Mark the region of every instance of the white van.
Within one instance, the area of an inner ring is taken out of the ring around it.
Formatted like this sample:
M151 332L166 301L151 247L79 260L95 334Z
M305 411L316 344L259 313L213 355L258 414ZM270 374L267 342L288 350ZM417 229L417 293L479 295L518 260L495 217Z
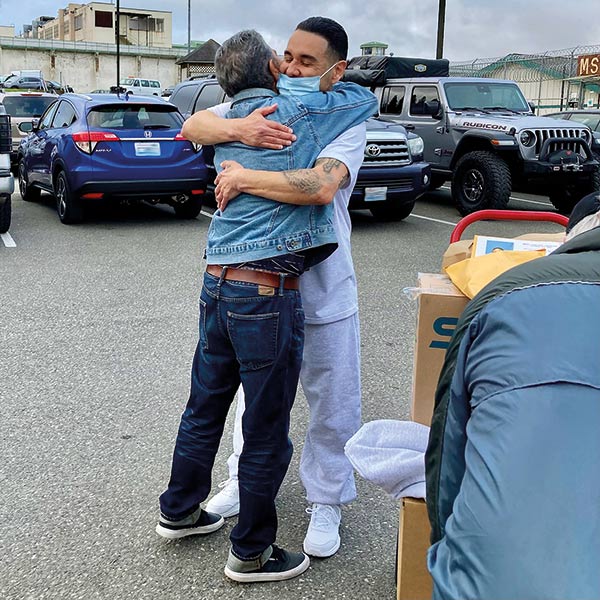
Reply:
M120 85L125 88L126 92L130 92L137 95L148 95L161 96L162 89L160 81L151 79L146 79L135 77L128 77L121 81Z

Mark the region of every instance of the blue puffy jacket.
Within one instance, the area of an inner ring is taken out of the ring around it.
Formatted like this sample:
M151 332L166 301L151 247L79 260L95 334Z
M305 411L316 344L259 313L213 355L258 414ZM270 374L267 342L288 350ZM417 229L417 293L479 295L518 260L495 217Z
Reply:
M599 600L600 589L600 227L572 239L549 256L516 267L490 283L465 309L449 348L439 382L427 456L427 501L432 529L432 544L427 561L434 583L434 600Z

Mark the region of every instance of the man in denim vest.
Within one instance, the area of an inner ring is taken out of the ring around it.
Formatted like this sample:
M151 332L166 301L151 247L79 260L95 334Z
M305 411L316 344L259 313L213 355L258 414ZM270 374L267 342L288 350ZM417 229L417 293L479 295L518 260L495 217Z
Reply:
M214 216L208 235L206 254L208 266L200 299L200 335L192 369L191 395L182 418L176 442L169 486L160 498L161 516L156 532L169 539L209 533L223 526L223 518L199 508L211 489L211 472L229 407L241 380L246 392L246 408L243 420L244 448L239 461L240 519L231 534L232 547L225 569L226 576L241 582L284 580L300 574L310 565L305 554L288 552L274 545L277 523L274 500L291 459L292 447L288 437L289 415L296 391L302 357L304 316L298 288L298 277L305 269L325 259L336 247L331 204L333 194L318 205L295 206L285 201L274 202L246 192ZM277 119L297 132L298 140L292 150L257 150L234 141L216 147L215 160L217 165L227 159L271 171L297 169L299 173L314 163L320 151L344 130L365 120L377 110L373 94L359 87L340 83L332 92L278 97L273 87L272 51L255 31L244 31L226 41L217 54L215 64L218 80L232 100L231 117L243 117L278 100Z

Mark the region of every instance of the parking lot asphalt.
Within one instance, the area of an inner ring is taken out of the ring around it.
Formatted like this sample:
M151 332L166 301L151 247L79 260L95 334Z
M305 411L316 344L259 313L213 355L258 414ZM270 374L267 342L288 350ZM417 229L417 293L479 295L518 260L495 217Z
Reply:
M0 597L4 599L220 599L249 598L392 600L395 596L394 574L399 504L378 487L358 478L359 499L343 510L341 550L332 559L314 560L303 576L283 583L245 585L229 582L222 573L233 519L224 529L208 537L168 542L155 535L158 496L166 486L177 425L188 394L189 370L197 336L197 301L210 211L191 221L179 221L169 208L145 206L95 209L82 226L62 226L49 196L36 203L25 203L14 193L11 233L0 240L0 365L2 398L0 478L4 485L0 507ZM402 290L415 285L417 272L438 271L452 228L459 219L445 188L421 199L410 217L399 223L377 223L368 212L353 213L353 252L359 284L362 348L363 420L409 418L416 302ZM298 474L298 462L308 415L304 398L299 390L292 417L293 460L278 499L280 544L289 549L300 549L309 519ZM558 231L556 224L484 223L472 226L478 233L508 236L529 231ZM227 477L225 460L231 449L231 414L214 470L214 486ZM517 194L510 207L532 210L551 209L545 198Z

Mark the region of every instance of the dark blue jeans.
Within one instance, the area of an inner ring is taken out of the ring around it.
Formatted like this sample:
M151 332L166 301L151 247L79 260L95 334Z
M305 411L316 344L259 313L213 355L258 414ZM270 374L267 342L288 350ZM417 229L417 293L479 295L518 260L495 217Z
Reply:
M192 367L190 396L181 420L174 451L170 481L167 489L160 497L161 514L172 520L182 519L195 511L211 490L211 473L229 408L241 381L245 395L246 406L242 422L244 445L239 461L240 512L238 522L230 534L234 553L241 559L257 558L275 540L277 528L275 498L288 468L292 453L292 444L288 437L290 413L296 392L302 358L304 335L304 315L299 291L274 289L243 282L226 281L205 272L200 301L199 338Z

